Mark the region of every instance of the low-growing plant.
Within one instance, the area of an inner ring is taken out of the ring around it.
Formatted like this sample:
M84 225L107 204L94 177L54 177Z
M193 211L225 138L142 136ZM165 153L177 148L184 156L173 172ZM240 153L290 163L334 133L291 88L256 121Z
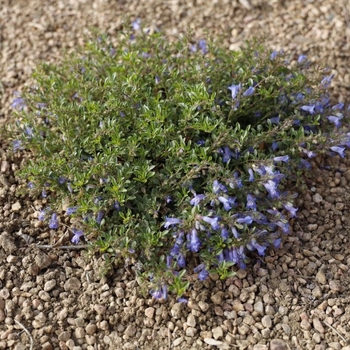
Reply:
M184 36L172 43L159 33L149 34L135 23L132 32L120 34L117 47L112 46L107 37L101 36L59 65L42 64L34 74L36 85L29 88L14 100L13 106L17 111L16 123L11 132L15 150L28 150L33 154L19 172L34 193L48 198L48 207L43 208L38 219L47 221L52 230L60 227L60 215L72 216L72 242L78 244L81 239L88 241L92 248L108 255L110 260L127 261L138 265L142 276L151 283L151 294L157 298L166 297L168 288L181 297L190 284L186 279L186 273L197 273L199 281L206 279L210 273L217 273L222 280L235 274L232 266L244 268L254 254L264 256L269 246L280 247L282 235L290 232L289 218L296 216L291 185L302 180L301 173L310 167L309 159L320 153L331 152L344 156L345 146L349 146L349 137L340 126L348 116L343 104L331 105L327 90L332 78L328 71L312 65L303 54L293 59L284 53L269 50L253 41L239 51L230 51L209 40L192 41L190 36ZM192 260L194 269L188 267Z

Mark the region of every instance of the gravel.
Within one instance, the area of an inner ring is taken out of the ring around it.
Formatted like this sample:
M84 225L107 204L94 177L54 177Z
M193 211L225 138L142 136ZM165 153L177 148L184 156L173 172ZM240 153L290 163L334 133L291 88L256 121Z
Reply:
M21 186L14 174L22 162L20 156L7 153L7 140L0 141L0 349L89 349L249 349L254 350L321 349L350 350L350 273L349 207L350 189L350 158L324 158L315 160L312 174L298 197L298 216L293 223L294 231L284 240L282 249L269 251L265 258L225 281L219 281L216 275L203 282L197 281L188 293L189 304L179 304L172 296L166 301L156 301L143 294L130 270L122 267L112 269L107 275L101 275L102 257L90 257L82 250L60 249L68 242L65 232L49 230L38 222L37 215L43 200L22 195L16 190ZM249 37L260 34L271 48L286 50L294 55L305 53L309 59L331 66L335 74L332 90L336 100L350 100L350 72L348 66L350 51L350 5L348 0L307 1L257 0L173 1L147 0L132 1L82 0L16 1L2 0L0 8L0 76L1 87L0 122L5 123L11 116L9 107L14 93L30 82L30 74L39 60L58 62L65 52L74 51L77 45L82 44L91 26L96 26L112 35L122 28L125 17L140 18L154 28L158 27L171 39L191 28L198 39L207 31L214 36L222 35L222 41L228 48L236 49ZM49 244L57 248L46 249Z

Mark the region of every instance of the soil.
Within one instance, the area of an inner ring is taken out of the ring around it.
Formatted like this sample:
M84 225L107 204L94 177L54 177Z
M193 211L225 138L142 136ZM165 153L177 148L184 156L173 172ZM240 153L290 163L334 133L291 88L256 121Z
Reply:
M100 274L104 257L87 255L84 249L66 248L66 231L51 231L36 218L43 204L43 198L31 198L17 192L20 183L15 174L23 159L18 155L11 155L7 140L1 139L0 146L0 349L89 349L175 349L224 349L285 350L289 349L350 350L350 240L349 235L350 219L350 158L328 157L314 162L312 173L297 200L299 211L293 223L293 231L278 250L271 249L266 256L226 281L218 280L215 275L203 282L196 281L188 292L188 304L179 303L172 295L166 300L157 301L142 293L131 267L118 266L105 275ZM191 29L196 40L202 38L205 32L222 40L229 49L238 49L246 39L257 36L273 49L283 49L292 55L307 54L308 60L329 66L335 75L331 90L334 101L350 101L350 4L348 0L296 0L292 1L274 0L138 0L47 0L0 0L0 120L3 125L13 117L10 106L14 93L31 82L30 75L39 61L58 62L66 52L72 52L88 38L91 28L96 27L112 36L124 27L127 20L139 18L151 27L160 29L171 39Z

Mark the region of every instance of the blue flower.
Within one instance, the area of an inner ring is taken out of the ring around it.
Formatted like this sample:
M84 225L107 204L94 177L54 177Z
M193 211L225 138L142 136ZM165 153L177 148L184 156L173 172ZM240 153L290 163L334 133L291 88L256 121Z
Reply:
M102 220L104 216L104 212L103 210L99 210L97 214L96 219L97 224L98 224L100 225Z
M14 99L11 105L11 108L16 109L20 111L22 111L26 106L26 100L24 98L20 97L20 94L17 92L15 92L15 96L19 96Z
M225 242L229 237L229 233L227 229L228 228L223 227L221 230L221 236Z
M305 111L311 114L311 115L315 113L315 105L306 105L299 107L304 111Z
M45 189L43 189L41 194L42 198L46 198L47 197L47 193Z
M257 250L259 255L262 256L265 254L266 247L261 245L256 242L255 238L254 238L247 244L247 248L252 251L253 249Z
M199 195L195 195L190 201L190 204L194 206L198 205L200 202L201 201L206 198L206 195L202 194L197 194Z
M64 177L60 176L58 179L58 183L62 185L68 180Z
M180 252L176 257L177 258L177 262L178 266L182 268L186 266L186 263L184 255Z
M272 124L279 124L280 120L280 118L278 115L277 117L273 117L269 119L268 119L271 123Z
M167 217L165 218L166 222L165 221L164 226L166 229L170 226L172 225L176 225L182 223L182 220L178 218L169 218Z
M242 218L238 218L237 221L236 219L237 223L242 224L248 224L248 225L252 223L253 221L253 220L250 216L246 216Z
M135 31L139 31L141 28L141 20L142 19L138 18L131 23L132 27L133 30Z
M201 245L201 243L199 239L197 233L197 231L194 227L191 231L190 236L190 250L193 252L198 252Z
M289 211L290 215L291 213L291 217L295 217L296 215L296 211L297 213L298 208L293 207L291 203L287 203L283 205L286 210Z
M286 156L278 156L273 158L274 161L277 162L288 162L289 159L289 155L284 155Z
M78 210L78 206L74 206L72 207L68 207L66 211L66 214L69 215L73 214L74 213Z
M243 186L242 181L239 177L238 173L236 172L233 173L233 178L234 178L233 182L230 182L230 187L233 188L242 188Z
M161 299L163 294L161 288L158 289L149 291L151 292L149 293L156 299Z
M333 73L332 75L324 77L321 82L321 86L326 89L330 86L331 83L334 76Z
M71 240L72 243L77 244L79 243L82 236L84 236L84 234L82 230L78 230L73 228L72 230L73 232L73 236Z
M219 149L218 152L218 153L223 154L223 162L226 163L233 157L237 159L239 155L237 151L236 154L233 152L231 150L228 146L224 146L224 147Z
M234 197L235 198L228 197L230 198L226 198L222 196L219 196L218 199L224 206L224 209L227 211L231 210L233 205L235 204L235 202L236 198Z
M307 56L305 55L301 55L303 54L299 55L297 62L300 64L305 63L306 59L307 61Z
M120 211L121 209L121 207L119 201L115 201L113 205L113 206L115 210Z
M251 87L248 88L243 94L244 97L246 97L250 96L254 94L255 88L251 86Z
M12 144L14 152L19 151L17 150L22 150L25 148L22 145L22 141L20 140L15 140L11 142L13 143Z
M199 280L203 281L207 279L209 275L208 271L206 269L202 269L198 275Z
M334 146L329 148L334 152L338 153L342 158L345 157L344 150L345 152L345 147Z
M273 60L271 61L275 60L276 56L277 58L278 52L274 50L270 55L270 60Z
M59 225L57 218L57 214L55 213L53 213L51 218L49 222L49 228L52 229L56 229L60 226Z
M202 39L198 41L198 45L203 54L209 53L208 52L207 47L206 40Z
M38 220L43 221L45 220L46 210L42 209L42 211L41 209L38 216Z
M242 246L238 247L233 247L229 249L226 249L224 250L225 260L233 262L238 265L241 269L243 269L247 266L246 265L244 262L245 256L244 251L244 247Z
M220 183L218 182L220 181L214 180L213 185L213 190L214 194L217 194L221 192L221 191L226 193L227 191L227 187Z
M342 110L344 107L344 103L342 102L339 103L331 107L333 108L330 109L335 110Z
M232 98L232 99L236 99L237 96L241 88L241 84L235 85L234 84L228 87L229 90L231 90Z
M330 122L335 123L333 124L337 127L341 126L341 122L339 121L343 118L342 117L334 116L327 116L327 118Z
M275 198L279 196L279 192L277 190L277 185L275 181L269 180L268 182L263 184L266 189L267 190L271 197L271 198Z
M311 168L311 164L307 161L304 159L300 159L300 165L302 168L309 169Z
M179 298L178 297L177 302L182 303L186 303L187 305L188 301L186 298L181 298L183 297Z
M232 227L231 229L232 233L236 239L239 239L240 238L240 234L239 233L235 227Z
M194 272L197 273L199 272L198 276L199 280L203 281L204 280L209 276L209 274L206 268L205 264L202 263L195 268L194 267Z
M172 265L172 259L173 259L171 255L167 255L166 260L166 266L170 269Z
M204 146L205 145L205 141L203 140L199 140L195 143L199 146Z
M254 210L255 212L256 208L256 199L253 195L249 194L247 194L247 201L246 208L249 210Z
M219 220L220 222L220 217L217 216L212 218L207 216L203 216L201 217L204 222L205 220L205 222L210 224L213 230L217 230L221 228L220 227L218 223Z
M253 182L254 180L254 174L252 169L250 168L248 169L249 177L249 182Z

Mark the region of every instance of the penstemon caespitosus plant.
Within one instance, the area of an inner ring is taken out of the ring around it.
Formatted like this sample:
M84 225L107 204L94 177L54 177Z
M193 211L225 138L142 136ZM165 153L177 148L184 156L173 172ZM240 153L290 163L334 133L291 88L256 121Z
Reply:
M349 115L343 104L331 105L327 90L332 78L325 70L312 66L303 55L293 60L282 52L271 51L253 42L235 53L203 39L194 44L186 35L171 43L159 33L149 34L134 23L133 31L120 35L117 47L113 47L106 37L100 37L59 65L40 65L35 74L36 86L29 88L14 100L17 117L11 131L14 150L29 149L33 155L19 173L29 182L32 191L48 197L50 208L42 208L38 219L47 221L52 230L60 227L60 215L72 216L72 242L76 244L83 239L101 252L110 254L111 259L133 260L142 266L142 274L152 285L151 294L157 298L166 297L169 288L181 297L189 286L185 273L197 273L200 280L206 279L210 273L217 273L223 279L233 275L233 265L243 269L249 261L249 251L263 256L269 246L280 247L282 235L290 232L289 218L296 216L297 209L293 205L294 194L287 188L300 178L300 173L311 166L308 160L319 153L330 152L344 156L345 146L349 146L349 137L342 127ZM198 262L193 271L188 271L191 257ZM70 203L62 211L62 201Z

